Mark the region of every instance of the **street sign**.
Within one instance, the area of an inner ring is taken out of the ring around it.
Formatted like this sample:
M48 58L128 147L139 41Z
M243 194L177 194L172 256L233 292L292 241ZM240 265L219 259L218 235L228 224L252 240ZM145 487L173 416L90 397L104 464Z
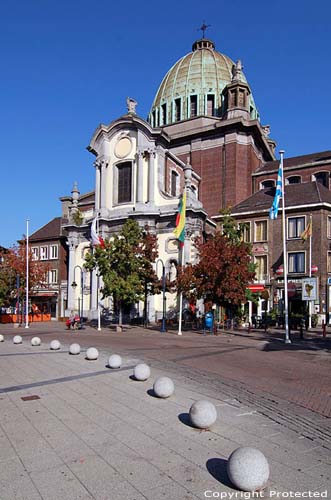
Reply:
M310 301L314 301L317 300L317 278L305 278L303 279L302 280L302 300Z

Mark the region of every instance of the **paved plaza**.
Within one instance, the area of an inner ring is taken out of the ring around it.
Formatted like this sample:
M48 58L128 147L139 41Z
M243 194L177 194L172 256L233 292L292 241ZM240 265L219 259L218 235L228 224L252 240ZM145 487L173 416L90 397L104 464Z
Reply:
M227 460L232 451L241 446L253 446L262 451L269 461L271 473L268 486L259 498L289 498L289 492L297 497L331 498L331 432L328 428L329 419L320 413L312 420L303 408L293 412L290 405L269 398L269 412L251 392L241 397L238 386L215 376L214 383L208 383L197 365L195 369L153 356L142 348L130 351L130 334L126 339L126 347L118 347L115 341L107 341L89 327L83 332L72 333L63 331L63 325L32 325L29 330L1 325L0 332L6 338L0 345L0 462L0 500L192 500L210 498L249 498L234 488L226 474ZM209 431L201 431L190 426L188 413L193 401L208 399L217 407L218 419ZM175 383L175 393L168 399L155 398L152 389L154 380L161 375L169 376ZM149 362L152 376L145 382L135 381L131 375L137 362ZM193 350L192 343L219 341L210 337L198 338L188 335L189 340L176 338L176 342ZM115 371L107 367L108 357L115 352L123 357L123 366ZM93 345L99 349L99 357L94 362L85 358L86 348ZM83 347L79 355L69 355L68 348L75 341ZM49 342L56 338L60 339L62 346L59 351L50 351ZM42 346L31 346L30 339L36 335L41 336ZM138 333L152 344L156 332ZM12 340L15 334L23 335L23 343L15 346ZM166 333L162 342L173 342L173 337ZM177 350L183 358L186 352L178 346ZM95 344L91 341L95 333ZM323 352L324 359L329 353Z

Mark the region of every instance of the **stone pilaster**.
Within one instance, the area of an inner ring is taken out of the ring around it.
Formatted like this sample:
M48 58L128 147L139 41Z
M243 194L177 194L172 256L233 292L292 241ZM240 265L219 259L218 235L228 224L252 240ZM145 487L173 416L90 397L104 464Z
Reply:
M136 201L139 205L139 203L143 203L143 188L144 182L143 161L143 151L138 151L137 154L137 165L136 184L137 188Z
M157 157L156 152L153 148L148 150L149 155L148 166L148 201L151 205L155 203L155 174L157 162Z
M97 159L96 164L100 171L100 178L99 182L100 188L100 195L99 206L101 214L101 215L105 215L107 209L106 188L106 183L107 181L106 176L107 172L107 168L109 164L109 159L104 157L104 158Z
M96 173L95 188L95 209L98 210L100 209L100 183L101 179L100 164L96 161L94 164Z

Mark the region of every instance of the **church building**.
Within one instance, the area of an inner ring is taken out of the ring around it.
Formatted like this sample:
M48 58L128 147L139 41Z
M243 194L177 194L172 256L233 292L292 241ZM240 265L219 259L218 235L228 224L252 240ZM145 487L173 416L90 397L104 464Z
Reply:
M220 221L219 212L223 208L238 207L236 213L240 219L240 204L262 189L273 189L277 175L277 162L275 156L275 141L269 137L271 127L262 124L249 84L243 72L241 61L235 62L217 50L213 41L203 37L193 43L192 50L176 62L163 78L153 100L147 120L138 116L136 99L127 98L127 112L107 125L102 124L95 130L88 147L95 170L94 191L81 195L76 184L70 196L61 198L63 209L63 228L66 232L68 241L67 316L71 311L81 309L85 317L96 318L100 284L95 272L87 274L83 267L85 254L91 249L91 224L96 217L99 234L106 239L119 232L127 218L134 219L143 227L147 224L152 232L157 233L159 254L168 272L181 261L178 243L173 234L179 198L185 188L187 194L186 231L184 250L184 263L195 260L194 236L211 233ZM308 178L308 170L301 172L302 164L288 161L289 183L321 180L321 171L325 172L323 179L328 185L331 168L329 154L323 156L323 169L314 170L314 179ZM150 322L159 319L162 311L162 296L149 297L148 313ZM177 295L167 294L167 306L169 310L177 308ZM264 274L270 276L274 256L269 255ZM272 224L268 224L268 240L272 240ZM270 303L267 308L272 307L274 290L270 291ZM249 216L245 213L244 219L254 217L254 205ZM104 299L103 308L111 308L111 303ZM253 232L250 241L255 244Z

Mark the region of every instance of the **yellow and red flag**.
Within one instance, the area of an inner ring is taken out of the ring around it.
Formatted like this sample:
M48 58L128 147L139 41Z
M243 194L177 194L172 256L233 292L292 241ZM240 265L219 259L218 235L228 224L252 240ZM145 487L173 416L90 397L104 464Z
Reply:
M178 211L176 219L176 227L174 231L174 234L176 237L180 242L180 246L184 246L185 234L186 212L186 192L185 188L183 194L180 199L178 207Z
M301 239L304 241L306 241L312 234L312 225L311 220L307 225L303 232L300 235Z

